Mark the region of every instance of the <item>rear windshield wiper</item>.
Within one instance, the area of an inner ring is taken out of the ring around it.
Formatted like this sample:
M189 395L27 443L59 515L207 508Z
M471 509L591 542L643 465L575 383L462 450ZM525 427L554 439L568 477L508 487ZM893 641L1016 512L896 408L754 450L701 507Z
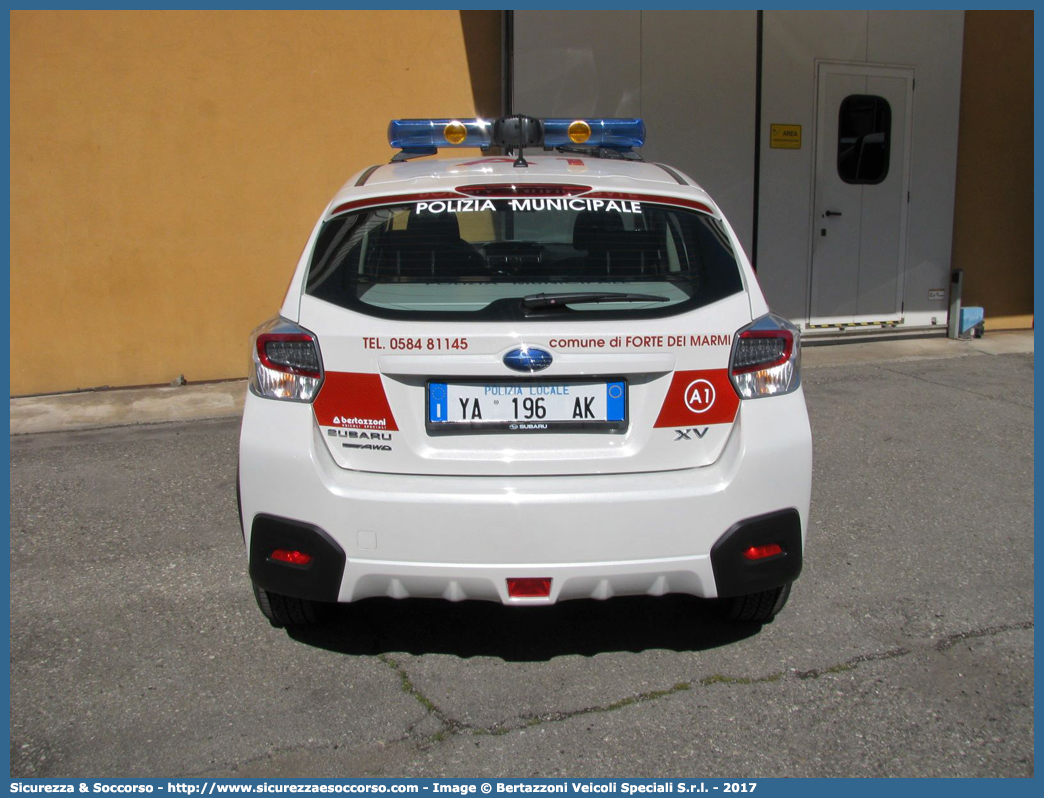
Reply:
M527 310L547 308L555 308L572 304L612 302L630 302L634 301L651 302L665 302L670 301L668 297L634 293L616 292L565 292L552 294L542 293L524 296L520 303Z

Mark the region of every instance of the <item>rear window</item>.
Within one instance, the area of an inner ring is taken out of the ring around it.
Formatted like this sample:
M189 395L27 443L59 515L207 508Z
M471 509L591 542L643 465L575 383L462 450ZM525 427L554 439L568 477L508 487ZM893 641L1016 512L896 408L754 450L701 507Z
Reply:
M338 216L323 224L313 252L305 290L311 296L359 312L387 318L452 320L457 319L543 319L646 318L686 312L742 291L743 286L736 258L723 225L709 214L655 202L580 198L525 197L514 199L461 199L413 202L370 208ZM645 297L594 303L579 302L536 309L522 299L538 294L625 294Z

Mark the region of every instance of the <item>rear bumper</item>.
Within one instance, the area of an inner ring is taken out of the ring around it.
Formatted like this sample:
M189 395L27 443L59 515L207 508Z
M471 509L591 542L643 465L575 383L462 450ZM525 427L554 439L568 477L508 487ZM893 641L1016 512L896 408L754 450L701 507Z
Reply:
M367 560L348 563L343 549L324 530L296 521L262 514L255 516L251 537L250 576L260 587L284 595L313 600L335 602L341 599L344 580L353 585L352 597L386 596L395 598L435 597L453 601L469 599L497 601L513 604L552 603L563 600L583 598L605 599L617 595L662 595L675 592L708 597L710 593L706 580L706 555L646 561L534 566L439 565ZM797 510L792 508L737 522L713 545L709 558L718 597L739 596L773 588L794 581L801 572L803 555L800 534L800 518ZM548 597L510 597L507 580L529 576L551 579ZM783 553L763 561L748 561L741 553L746 547L775 542L783 545ZM312 561L304 566L276 562L268 555L277 548L308 551Z
M465 477L397 475L350 471L336 466L316 430L310 408L247 396L240 447L240 475L248 552L257 515L288 519L318 528L344 556L343 571L310 597L346 602L374 596L480 599L527 605L550 604L559 600L678 592L707 598L751 592L792 580L800 570L811 483L811 438L801 389L794 394L742 403L739 417L719 461L704 468L651 473L546 477ZM746 520L783 510L793 510L787 523L789 566L766 568L744 580L712 560L712 550L725 535ZM509 598L505 580L522 577L552 578L548 598ZM250 572L260 573L255 550ZM264 585L279 593L278 584Z

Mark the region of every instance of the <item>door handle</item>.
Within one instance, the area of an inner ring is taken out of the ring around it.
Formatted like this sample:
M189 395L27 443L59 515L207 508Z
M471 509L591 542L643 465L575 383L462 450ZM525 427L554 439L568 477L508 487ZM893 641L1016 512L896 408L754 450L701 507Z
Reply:
M824 215L827 217L837 216L838 217L842 216L842 212L837 212L827 210Z

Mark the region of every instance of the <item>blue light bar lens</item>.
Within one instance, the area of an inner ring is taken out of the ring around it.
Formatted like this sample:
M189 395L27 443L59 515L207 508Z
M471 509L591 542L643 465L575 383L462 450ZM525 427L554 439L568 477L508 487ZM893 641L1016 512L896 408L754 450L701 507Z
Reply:
M388 128L388 140L391 147L409 151L427 151L433 148L470 147L489 148L493 126L490 121L478 119L403 119L390 121ZM561 146L601 147L624 150L643 146L646 133L643 120L638 118L624 119L584 119L591 129L591 136L584 142L576 143L569 138L568 129L577 119L543 119L544 137L544 146L549 149ZM463 127L465 134L462 141L454 141L455 136L447 137L447 133L459 132L459 126Z
M567 130L576 119L543 119L544 131L544 146L550 148L563 146L603 147L613 149L629 149L635 147L641 147L644 143L646 133L643 120L638 118L628 119L582 119L590 126L591 135L587 141L578 144L570 140Z
M432 148L463 147L489 147L492 125L489 121L477 119L404 119L390 121L388 129L388 140L391 147L406 150L426 150ZM455 143L446 138L447 126L455 123L464 126L465 134L463 141Z

